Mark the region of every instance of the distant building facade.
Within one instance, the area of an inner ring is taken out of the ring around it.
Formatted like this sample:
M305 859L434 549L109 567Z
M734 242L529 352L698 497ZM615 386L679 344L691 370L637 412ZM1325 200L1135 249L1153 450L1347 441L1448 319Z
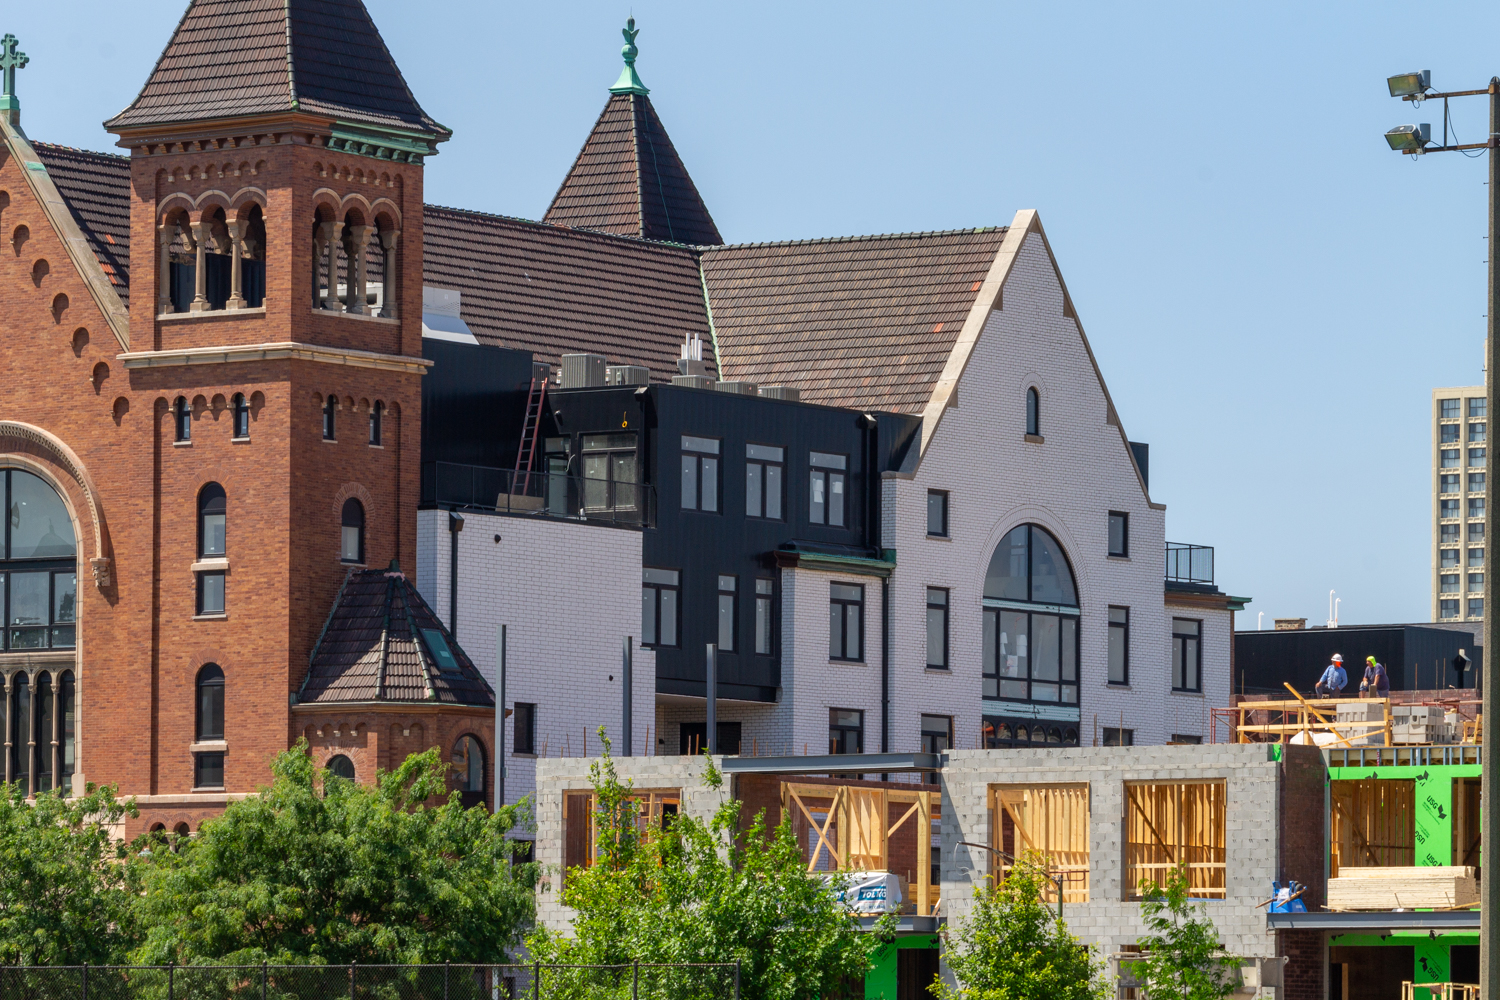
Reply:
M1484 612L1483 599L1486 548L1484 515L1487 496L1487 432L1486 391L1483 385L1433 389L1432 394L1432 422L1434 507L1432 557L1432 620L1437 621L1482 621Z

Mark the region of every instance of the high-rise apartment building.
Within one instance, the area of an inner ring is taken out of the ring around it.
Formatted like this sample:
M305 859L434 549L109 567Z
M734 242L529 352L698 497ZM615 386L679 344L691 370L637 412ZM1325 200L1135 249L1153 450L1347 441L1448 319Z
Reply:
M1434 513L1432 575L1432 620L1482 621L1484 604L1487 420L1485 386L1434 389L1432 393Z

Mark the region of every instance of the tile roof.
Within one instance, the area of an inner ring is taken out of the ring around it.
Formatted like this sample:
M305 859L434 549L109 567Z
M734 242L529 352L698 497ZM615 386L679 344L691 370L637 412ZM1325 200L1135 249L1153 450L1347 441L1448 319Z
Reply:
M689 334L703 337L705 359L714 364L697 254L691 249L456 209L428 206L424 207L423 280L426 285L461 291L461 316L482 342L533 351L538 359L556 364L563 353L603 353L611 364L646 365L654 380L665 381L675 374L681 346Z
M300 704L380 701L441 703L491 707L496 703L492 689L409 580L393 563L389 570L352 570L347 576L312 655L309 672L297 697ZM437 643L447 646L453 660L452 669L441 669L443 654Z
M647 96L634 93L612 94L544 217L545 222L653 240L696 245L715 245L724 243L705 205Z
M977 229L727 246L702 250L703 272L710 301L723 379L798 386L804 402L918 413L926 406L1004 236L1004 226Z
M130 203L130 157L86 151L34 141L31 146L47 168L47 173L63 197L115 290L127 307L129 303Z
M411 93L361 0L193 0L135 102L105 124L110 130L298 110L327 115L342 122L414 131L445 140L450 132L425 114Z

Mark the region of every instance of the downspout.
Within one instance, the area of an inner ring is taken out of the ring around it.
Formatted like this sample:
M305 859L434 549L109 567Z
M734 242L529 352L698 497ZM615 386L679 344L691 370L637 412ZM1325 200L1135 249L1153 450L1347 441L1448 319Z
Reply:
M865 436L865 473L867 481L866 524L866 541L868 547L877 558L881 555L881 527L880 464L878 458L878 420L873 414L865 413L858 419ZM890 644L891 622L889 575L882 578L881 647L881 720L880 753L890 753L891 699L891 665Z
M448 520L450 535L450 599L449 603L448 630L457 642L457 623L456 619L457 605L459 534L464 526L464 516L450 509Z

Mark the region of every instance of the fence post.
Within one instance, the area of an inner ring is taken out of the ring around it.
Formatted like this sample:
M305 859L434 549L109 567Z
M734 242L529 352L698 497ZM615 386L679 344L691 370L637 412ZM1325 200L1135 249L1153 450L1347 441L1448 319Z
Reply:
M537 962L534 966L533 991L533 1000L539 1000L540 996L541 974L541 963Z
M637 959L633 964L632 1000L638 1000L639 970L639 963Z
M742 959L737 959L735 964L734 981L734 994L735 1000L739 1000L741 988L741 975Z
M87 1000L88 982L88 964L85 960L83 964L82 975L82 996L83 1000Z
M262 994L262 1000L267 1000L268 976L268 962L263 961Z
M175 961L169 962L168 971L168 1000L173 1000L174 980Z
M356 993L356 962L350 962L350 999L354 1000Z
M449 978L450 960L445 960L444 965L443 1000L448 1000L449 994Z

